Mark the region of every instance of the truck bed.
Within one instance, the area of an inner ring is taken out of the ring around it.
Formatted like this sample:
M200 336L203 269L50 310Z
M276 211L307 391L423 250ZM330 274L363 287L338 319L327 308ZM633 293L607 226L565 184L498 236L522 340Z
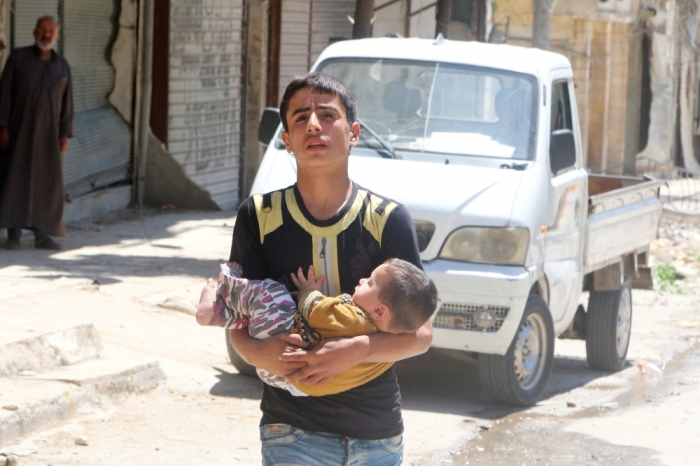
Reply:
M662 210L662 205L659 198L659 189L663 182L648 178L599 175L588 175L588 213L584 254L584 273L592 272L619 261L621 256L635 252L644 252L656 237Z

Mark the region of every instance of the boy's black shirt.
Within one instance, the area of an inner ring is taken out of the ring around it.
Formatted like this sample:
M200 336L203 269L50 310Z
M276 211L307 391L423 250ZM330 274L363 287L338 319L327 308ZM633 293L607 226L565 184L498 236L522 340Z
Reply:
M410 262L422 269L413 222L407 209L402 205L353 184L353 192L343 209L331 219L318 221L309 214L295 185L277 193L272 207L269 194L264 200L257 195L258 209L252 196L240 205L234 231L230 260L241 264L246 278L253 279L271 278L285 284L290 291L296 289L288 276L300 267L305 271L314 263L314 255L332 258L335 276L339 283L333 292L352 294L360 278L368 277L375 268L389 258L399 258ZM320 397L295 397L285 390L275 388L265 384L261 406L263 413L261 425L281 423L312 432L323 432L361 439L379 439L392 437L403 433L399 387L393 367L379 377L361 386L339 394ZM267 212L281 208L281 221L263 222L267 231L261 243L259 212ZM329 249L318 235L342 224L342 228L336 228L337 235L328 240Z

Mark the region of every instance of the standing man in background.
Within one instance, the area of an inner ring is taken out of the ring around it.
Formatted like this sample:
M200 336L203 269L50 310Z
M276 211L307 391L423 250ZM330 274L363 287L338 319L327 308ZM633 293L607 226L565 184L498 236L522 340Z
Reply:
M73 108L70 71L67 61L53 49L59 40L59 24L55 18L47 16L38 19L34 31L35 45L18 48L11 53L0 80L0 148L6 170L5 180L0 180L0 228L8 228L7 249L19 249L22 228L31 229L35 236L34 246L40 249L59 250L63 247L48 235L65 236L65 229L63 220L64 194L61 156L68 150L68 138L73 136Z

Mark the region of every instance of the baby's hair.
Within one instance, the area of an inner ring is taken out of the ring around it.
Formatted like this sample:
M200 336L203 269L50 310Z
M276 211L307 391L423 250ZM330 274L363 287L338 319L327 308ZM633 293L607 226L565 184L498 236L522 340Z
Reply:
M425 272L409 262L399 259L390 259L383 263L387 266L389 278L381 286L379 293L379 300L386 304L391 312L391 318L389 326L392 330L403 333L415 332L433 315L438 303L438 296L437 289L434 283Z

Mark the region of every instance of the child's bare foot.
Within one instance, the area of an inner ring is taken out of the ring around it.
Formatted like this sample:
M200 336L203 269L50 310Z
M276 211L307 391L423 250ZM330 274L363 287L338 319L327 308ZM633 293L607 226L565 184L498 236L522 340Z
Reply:
M212 278L208 278L200 296L200 300L196 314L196 321L201 325L208 325L212 317L213 303L216 298L216 283Z

